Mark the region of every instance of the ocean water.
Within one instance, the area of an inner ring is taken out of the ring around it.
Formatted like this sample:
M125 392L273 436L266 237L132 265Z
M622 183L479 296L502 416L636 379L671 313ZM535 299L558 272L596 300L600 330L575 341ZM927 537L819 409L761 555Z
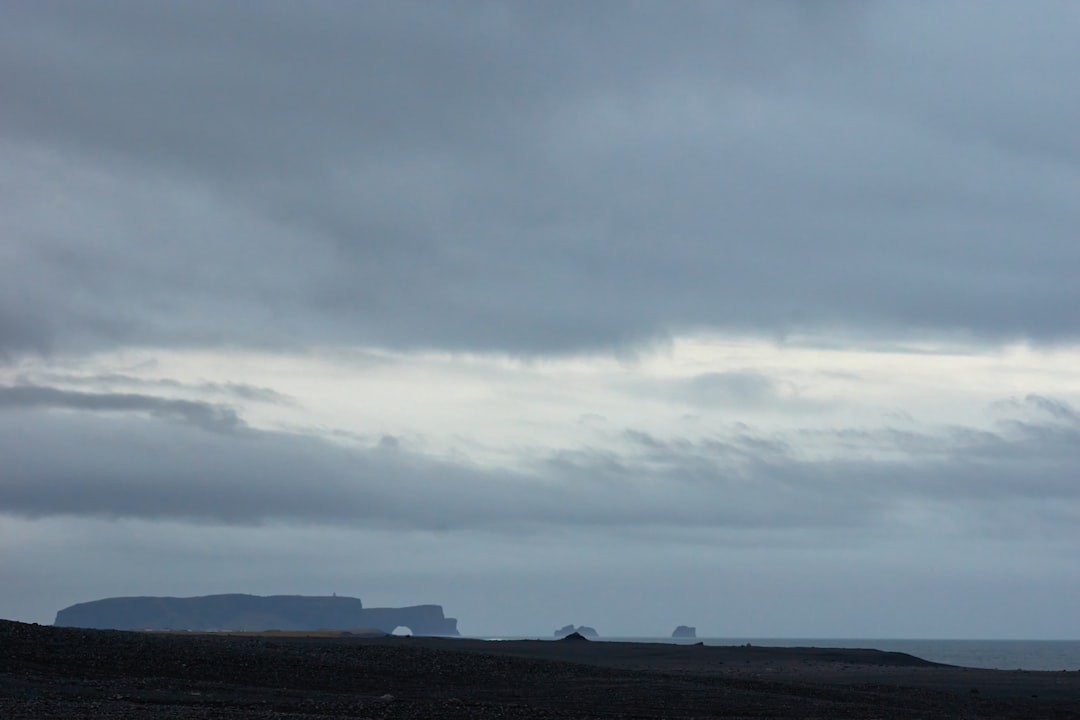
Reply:
M674 640L670 638L635 638L639 641L692 643L703 642L707 645L742 645L747 643L763 646L868 648L906 653L930 661L968 667L1013 670L1080 671L1080 640L966 640L910 639L760 638L699 638L692 640Z

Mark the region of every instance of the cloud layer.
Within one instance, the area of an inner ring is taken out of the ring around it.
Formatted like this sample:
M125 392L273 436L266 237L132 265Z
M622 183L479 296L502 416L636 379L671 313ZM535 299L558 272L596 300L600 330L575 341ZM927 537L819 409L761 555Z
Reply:
M1080 416L1068 405L1035 395L1019 402L997 432L958 427L937 436L912 432L837 430L827 433L844 445L843 453L820 459L807 456L806 448L820 448L825 432L766 437L747 432L697 441L657 438L640 431L626 430L622 442L605 449L556 448L526 461L524 470L496 470L405 449L389 436L371 448L341 446L316 437L245 428L232 411L218 406L135 395L82 394L37 387L0 388L0 444L10 472L0 491L0 506L26 516L81 515L253 524L269 521L373 525L428 530L487 528L509 531L565 526L707 528L783 534L810 530L939 533L942 521L974 534L1028 533L1075 536L1076 514L1064 508L1080 505L1071 470L1080 459Z
M8 2L0 35L0 575L0 614L49 621L53 607L103 594L301 592L352 577L351 592L387 602L461 601L452 614L498 618L499 630L595 621L573 609L608 610L627 633L644 614L705 628L718 606L742 613L745 632L1051 635L1076 626L1080 435L1080 243L1080 94L1075 92L1080 8L1067 3L687 2L674 6L632 2L259 2ZM548 586L580 588L554 600Z
M198 2L153 10L121 1L103 9L28 3L10 10L3 32L8 101L0 115L7 233L15 239L3 262L0 348L8 353L56 348L222 343L299 347L309 342L546 353L629 346L697 328L771 333L844 331L876 337L932 333L998 340L1075 341L1077 192L1080 151L1073 129L1080 102L1054 82L1080 59L1069 28L1080 23L1072 7L1048 3L1043 12L953 3L915 10L876 2L855 10L845 5L691 4L674 13L638 4L611 12L568 4L475 3L454 10L426 3L232 5Z

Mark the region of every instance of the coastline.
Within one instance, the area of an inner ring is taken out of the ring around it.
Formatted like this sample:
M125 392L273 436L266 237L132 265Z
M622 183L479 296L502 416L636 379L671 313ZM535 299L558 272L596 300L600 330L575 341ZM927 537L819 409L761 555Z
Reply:
M169 635L40 626L0 621L0 716L10 719L89 716L108 719L145 717L242 719L258 717L305 718L370 717L393 718L450 717L476 718L707 717L837 717L854 718L1039 717L1080 718L1080 673L985 670L940 665L899 653L839 648L726 647L683 644L538 640L487 641L463 638L388 637L378 638L270 638Z
M694 644L700 642L708 646L735 646L749 644L756 646L773 647L869 648L906 653L939 663L986 669L1042 671L1080 671L1080 639L988 639L966 638L958 639L906 638L760 637L755 636L675 638L660 636L601 636L597 641L634 642L650 644ZM469 636L470 638L496 640L549 639L537 636Z

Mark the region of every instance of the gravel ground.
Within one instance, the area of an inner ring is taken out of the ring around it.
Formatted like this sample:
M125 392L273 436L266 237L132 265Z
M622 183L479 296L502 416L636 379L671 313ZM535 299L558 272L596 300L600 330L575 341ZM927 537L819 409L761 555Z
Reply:
M557 641L492 642L425 638L262 638L156 634L59 628L0 621L0 718L222 718L232 720L251 718L667 718L1080 718L1080 673L1027 673L962 669L931 664L900 654L853 650L742 648Z

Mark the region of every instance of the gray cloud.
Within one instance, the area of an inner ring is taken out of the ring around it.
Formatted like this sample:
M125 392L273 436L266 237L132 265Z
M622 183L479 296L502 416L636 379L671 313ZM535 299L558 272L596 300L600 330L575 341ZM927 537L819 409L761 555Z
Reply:
M55 384L112 388L117 387L133 387L189 391L211 395L221 395L254 402L288 405L295 405L295 400L270 388L235 382L184 382L169 378L145 378L122 373L77 374L48 372L21 373L17 378L20 385L33 385L37 381Z
M183 399L170 399L138 394L104 393L85 393L38 386L21 385L17 386L0 386L0 409L57 408L86 411L115 412L145 412L155 416L182 420L203 429L218 432L232 432L245 426L231 408Z
M916 438L887 431L842 434L860 454L808 460L792 441L746 432L707 440L661 439L636 430L625 434L623 444L606 450L559 449L525 462L525 470L490 469L410 451L390 436L368 447L340 446L315 437L250 429L226 435L201 415L211 411L140 396L101 396L54 391L48 388L5 388L0 395L0 447L8 470L0 484L0 508L27 516L74 515L191 519L246 525L274 519L438 530L488 528L517 533L529 528L590 526L628 529L648 527L754 529L776 533L813 529L936 532L925 518L947 519L977 534L1020 533L1073 533L1061 508L1080 499L1073 472L1080 455L1080 422L1030 424L993 433L956 429L944 435ZM106 419L90 416L89 411L149 411L149 416L115 413ZM923 518L910 527L905 509L920 506ZM41 408L62 408L79 412L47 414ZM179 424L162 422L175 414L190 422Z
M1028 394L1022 402L1015 399L1006 403L1014 407L1032 409L1043 415L1070 425L1080 425L1080 414L1068 403L1060 400L1036 394Z
M707 404L723 403L754 404L774 399L776 395L776 383L766 376L753 371L739 371L741 372L708 373L694 377L686 383L692 401Z
M722 372L708 372L684 379L652 383L663 394L667 394L671 399L701 408L709 407L734 410L771 409L781 409L787 412L819 412L829 409L830 402L805 397L802 389L790 381L779 382L768 374L754 370L746 369Z
M78 4L24 3L8 7L0 34L6 100L0 114L8 250L0 281L0 323L0 352L14 353L130 344L296 346L311 342L492 349L529 354L630 346L704 327L768 334L841 329L870 338L950 333L988 340L1076 340L1077 195L1080 148L1073 128L1080 109L1068 69L1080 61L1072 33L1078 11L1067 5L970 7L954 2L915 9L888 3L834 4L691 3L674 12L645 4L469 3L449 8L436 3L183 4L165 7L118 1L92 10Z

